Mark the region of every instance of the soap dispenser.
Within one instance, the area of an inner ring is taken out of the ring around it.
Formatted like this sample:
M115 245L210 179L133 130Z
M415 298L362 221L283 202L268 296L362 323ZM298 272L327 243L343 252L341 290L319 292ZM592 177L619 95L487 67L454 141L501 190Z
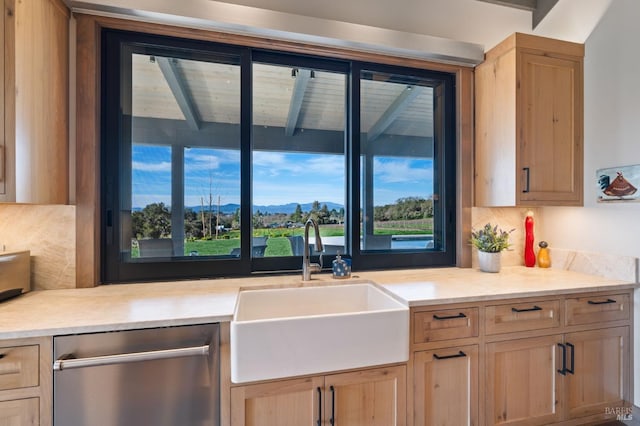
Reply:
M332 263L332 270L334 279L341 279L350 278L351 274L351 268L350 264L345 261L341 256L339 251L335 259Z

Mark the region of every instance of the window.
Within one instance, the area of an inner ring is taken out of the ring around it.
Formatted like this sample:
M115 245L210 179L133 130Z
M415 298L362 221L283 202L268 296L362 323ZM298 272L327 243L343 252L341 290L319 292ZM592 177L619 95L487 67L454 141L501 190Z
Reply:
M352 259L354 269L410 266L453 265L455 261L455 156L453 76L430 71L263 51L255 49L107 30L103 35L102 204L103 282L245 275L255 272L301 269L303 224L310 216L320 224L324 253L314 251L315 240L310 241L311 254L329 266L337 252Z

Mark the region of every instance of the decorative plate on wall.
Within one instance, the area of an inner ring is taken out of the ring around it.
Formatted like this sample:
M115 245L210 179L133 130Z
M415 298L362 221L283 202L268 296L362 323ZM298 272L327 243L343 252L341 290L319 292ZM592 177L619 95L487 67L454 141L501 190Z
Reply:
M599 169L596 172L597 182L599 187L598 202L623 201L640 201L640 192L637 191L640 186L640 165L631 165L611 168Z

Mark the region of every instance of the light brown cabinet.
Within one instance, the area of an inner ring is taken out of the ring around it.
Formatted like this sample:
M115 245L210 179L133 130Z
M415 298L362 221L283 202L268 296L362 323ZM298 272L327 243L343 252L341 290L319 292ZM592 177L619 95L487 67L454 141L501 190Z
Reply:
M414 359L414 395L416 406L413 424L428 426L434 425L443 426L476 425L478 417L478 382L479 354L478 345L471 345L416 352Z
M543 425L581 419L604 419L608 409L624 407L630 396L629 378L631 370L629 332L630 293L568 296L563 300L535 300L499 305L502 309L512 305L513 315L522 315L520 321L508 321L501 330L503 335L487 336L496 341L486 343L486 425ZM494 306L487 306L487 333L492 329ZM527 335L548 333L534 338Z
M528 206L563 205L579 206L583 204L583 45L523 34L516 33L486 53L484 62L475 68L475 202L477 206Z
M69 53L69 24L70 12L61 0L4 0L2 24L2 90L0 96L2 100L0 135L0 202L19 202L49 204L66 204L69 200L69 147L68 143Z
M406 367L402 365L361 370L350 372L305 378L275 381L232 387L231 392L231 426L284 426L317 425L356 426L360 425L375 426L406 426Z
M562 381L558 378L558 371L562 365L562 361L558 355L558 344L562 343L562 337L558 335L523 339L487 344L487 386L486 411L487 425L546 425L562 420L561 401L556 398L561 394Z
M0 425L23 426L52 426L52 338L33 338L31 339L16 339L0 341Z

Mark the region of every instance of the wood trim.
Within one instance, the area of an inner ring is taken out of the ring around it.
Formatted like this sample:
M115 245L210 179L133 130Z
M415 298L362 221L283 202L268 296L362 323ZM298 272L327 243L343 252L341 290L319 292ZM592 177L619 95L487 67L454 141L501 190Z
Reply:
M292 42L165 25L108 17L76 14L77 39L76 150L76 202L77 206L76 221L76 287L92 287L100 284L100 134L100 30L105 28L193 39L317 56L418 68L454 73L457 77L457 90L456 99L459 104L457 122L458 156L458 184L457 195L458 201L457 226L459 230L456 243L457 265L463 267L471 267L471 248L466 242L471 230L472 186L473 178L473 70L465 67L414 59Z
M456 81L457 91L457 138L458 142L457 159L456 224L457 233L456 240L456 267L470 268L472 264L472 250L468 242L471 235L472 221L472 208L474 204L474 83L474 73L472 69L458 69Z
M100 113L100 80L99 76L100 62L100 27L93 17L78 15L76 20L77 38L77 50L76 73L77 77L76 112L76 278L76 287L92 287L100 283L100 214L99 210L100 196L99 178L100 174L100 137L99 133Z

